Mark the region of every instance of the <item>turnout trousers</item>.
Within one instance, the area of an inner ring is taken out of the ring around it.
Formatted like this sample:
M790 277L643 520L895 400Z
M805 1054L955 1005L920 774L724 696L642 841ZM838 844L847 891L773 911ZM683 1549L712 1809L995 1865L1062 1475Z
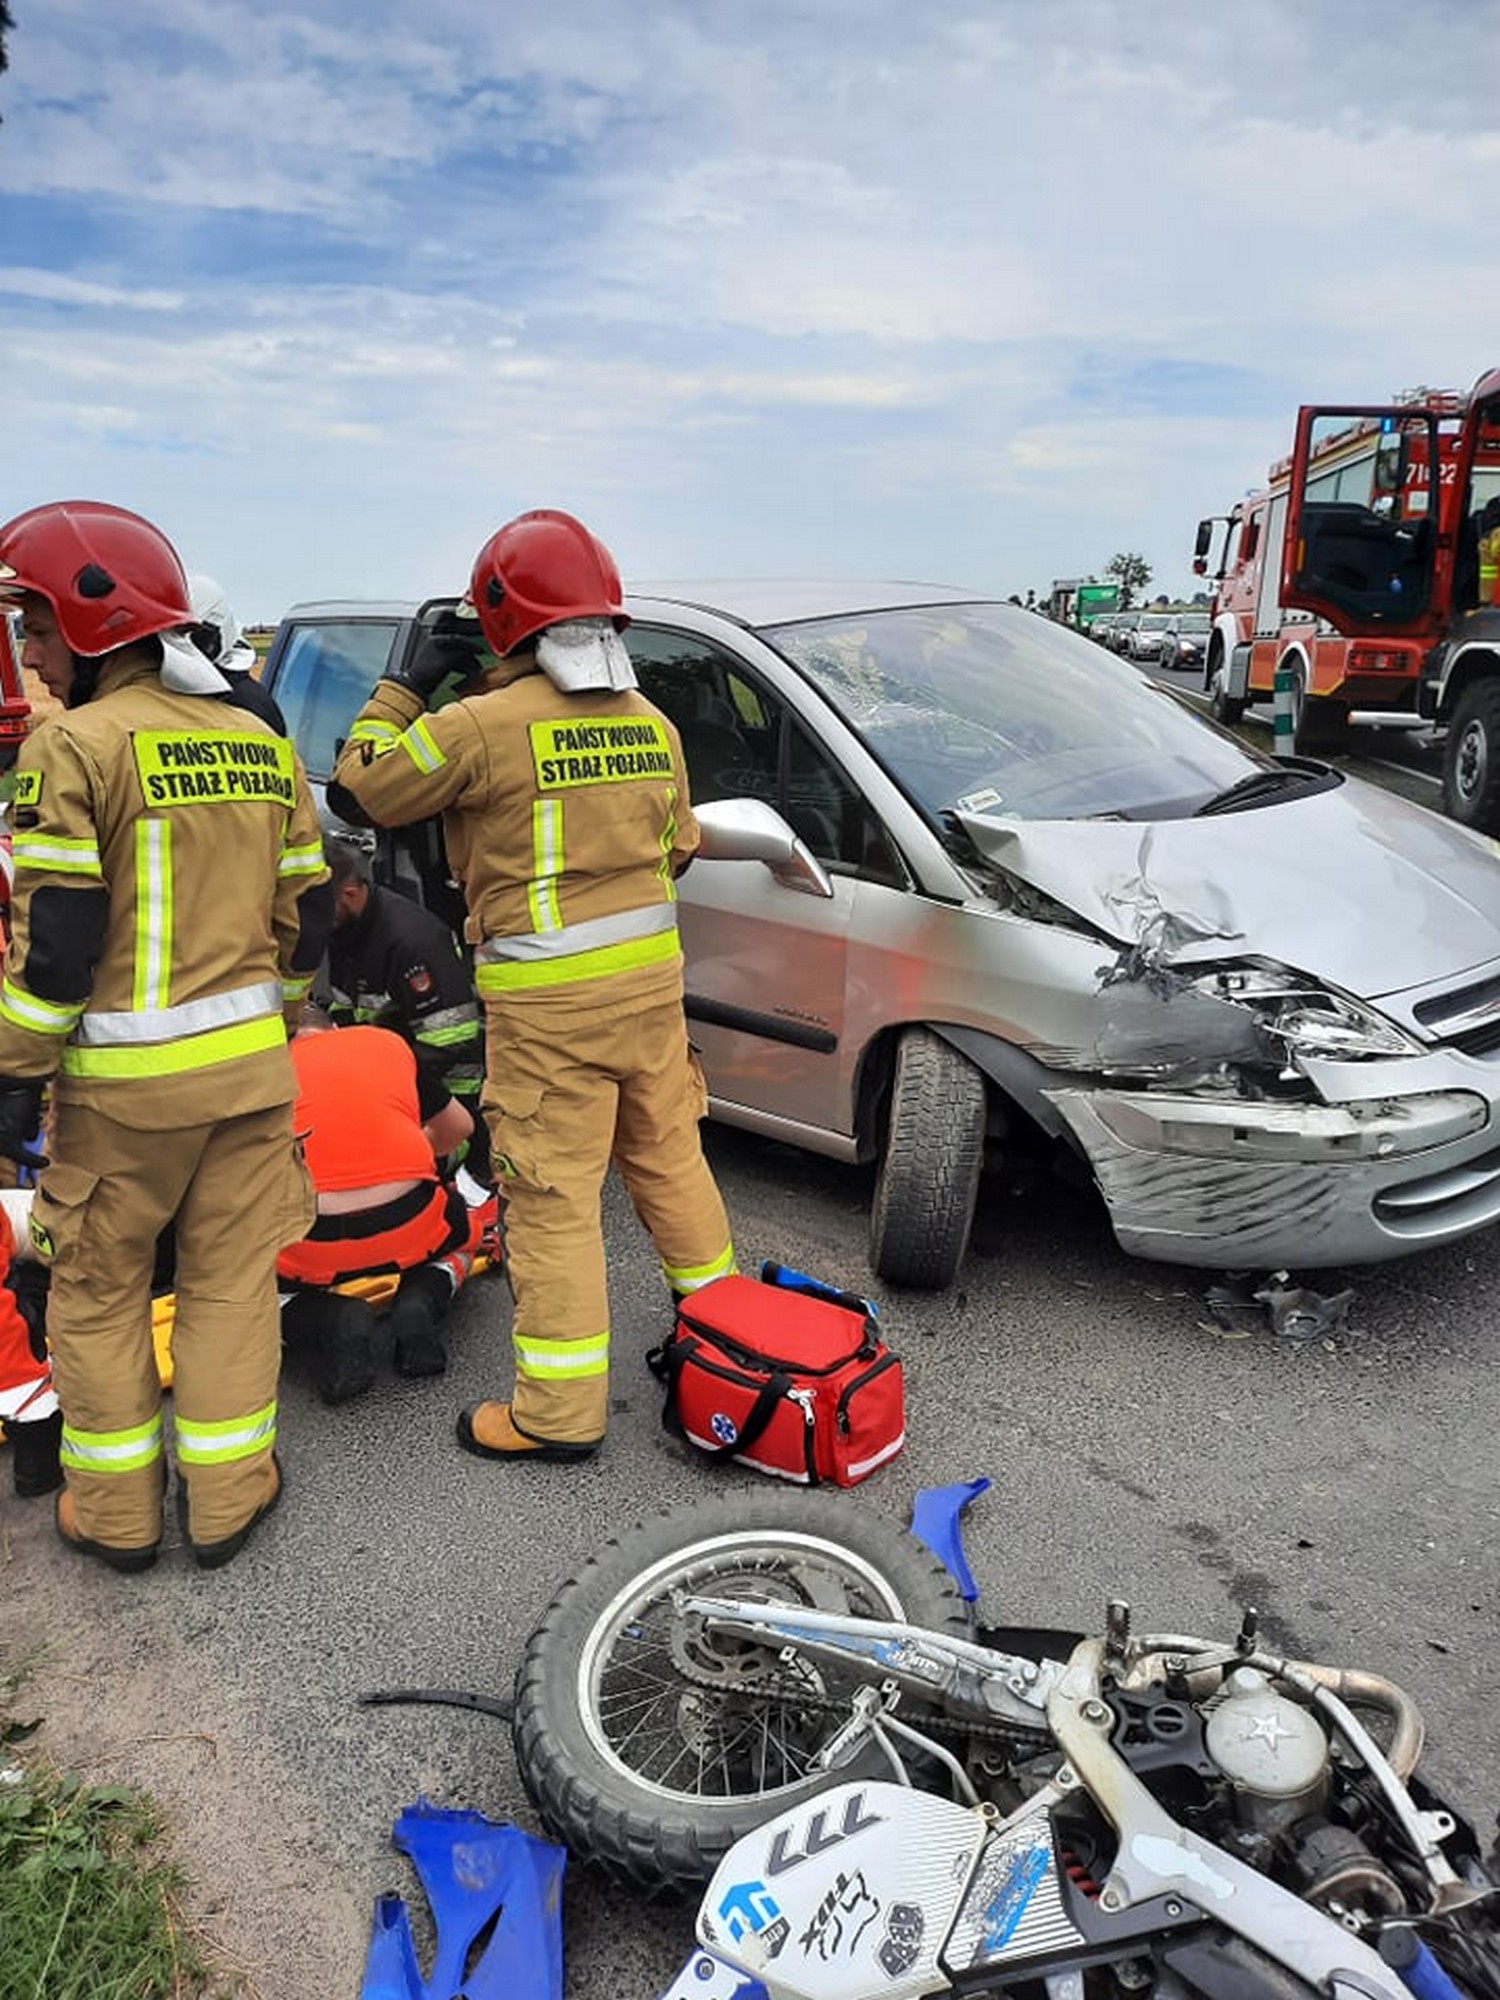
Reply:
M680 1295L735 1270L727 1213L701 1147L699 1124L707 1105L701 1070L689 1046L680 990L664 998L659 990L633 999L486 996L487 1056L484 1099L495 1175L503 1193L507 1267L514 1298L515 1383L511 1401L514 1423L533 1438L587 1444L605 1434L608 1406L609 1313L600 1196L611 1161L617 1167L637 1215L653 1239L669 1287Z
M189 1496L188 1534L195 1543L213 1543L236 1533L272 1494L281 1341L275 1262L279 1248L305 1233L314 1216L313 1188L293 1139L290 1102L193 1127L138 1132L95 1110L63 1101L56 1106L52 1164L43 1174L30 1219L34 1245L53 1266L47 1329L63 1413L62 1459L80 1533L88 1539L126 1549L158 1542L166 1479L161 1391L151 1331L151 1283L157 1237L175 1220L176 1244L173 1401L176 1459Z

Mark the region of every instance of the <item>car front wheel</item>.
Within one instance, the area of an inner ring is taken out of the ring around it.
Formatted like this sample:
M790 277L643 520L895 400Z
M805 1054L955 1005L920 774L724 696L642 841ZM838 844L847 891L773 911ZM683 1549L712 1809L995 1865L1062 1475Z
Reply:
M955 1279L969 1241L984 1156L986 1093L983 1075L949 1043L928 1028L914 1027L903 1032L896 1056L887 1135L874 1197L871 1224L871 1262L877 1274L889 1284L941 1290Z

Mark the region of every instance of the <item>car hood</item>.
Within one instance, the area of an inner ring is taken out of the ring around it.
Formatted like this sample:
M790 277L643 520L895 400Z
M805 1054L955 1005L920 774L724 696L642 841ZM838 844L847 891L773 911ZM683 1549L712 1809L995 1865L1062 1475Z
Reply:
M1277 960L1367 1000L1446 983L1500 958L1500 862L1495 844L1427 810L1353 779L1332 791L1215 816L1149 822L1025 821L975 813L957 816L981 853L996 867L1032 885L1091 925L1160 964L1190 965L1243 954Z

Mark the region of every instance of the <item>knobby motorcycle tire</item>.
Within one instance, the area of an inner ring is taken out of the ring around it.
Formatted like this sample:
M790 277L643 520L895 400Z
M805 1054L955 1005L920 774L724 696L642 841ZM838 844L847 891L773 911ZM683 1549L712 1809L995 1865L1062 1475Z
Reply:
M813 1771L772 1787L705 1796L642 1775L652 1748L633 1749L640 1730L631 1727L622 1754L610 1743L600 1690L614 1663L625 1679L628 1718L639 1716L641 1684L629 1651L647 1628L675 1635L669 1595L690 1573L689 1595L797 1595L799 1585L775 1569L778 1563L821 1570L825 1608L828 1576L852 1587L847 1608L968 1637L973 1631L972 1613L948 1570L912 1534L837 1492L768 1490L728 1495L666 1511L610 1541L558 1594L528 1642L516 1682L514 1744L522 1781L548 1833L611 1880L648 1900L675 1900L697 1895L734 1842L797 1802L857 1777L891 1777L890 1765L872 1744L834 1771ZM675 1730L688 1768L706 1743L723 1742L755 1707L753 1687L735 1686L722 1701L685 1673L674 1680L677 1637L672 1636L656 1700L671 1751ZM787 1673L770 1650L732 1641L723 1649L728 1673ZM835 1697L809 1718L812 1737L796 1746L797 1761L848 1718ZM838 1671L809 1664L810 1683L831 1696ZM908 1697L899 1713L910 1723L921 1719Z

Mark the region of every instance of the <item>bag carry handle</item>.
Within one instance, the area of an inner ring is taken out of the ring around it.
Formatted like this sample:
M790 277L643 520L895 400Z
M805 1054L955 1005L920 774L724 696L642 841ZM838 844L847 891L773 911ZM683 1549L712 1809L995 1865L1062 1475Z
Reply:
M688 1438L676 1406L677 1383L683 1367L698 1343L679 1340L648 1351L646 1359L649 1370L667 1385L661 1421L668 1431L684 1439L713 1460L726 1460L747 1451L760 1439L793 1386L791 1377L778 1371L770 1375L760 1388L755 1401L733 1440L714 1447Z
M864 1297L833 1286L768 1258L761 1264L760 1281L775 1287L795 1291L855 1312L873 1326L878 1317L877 1310L873 1303Z

